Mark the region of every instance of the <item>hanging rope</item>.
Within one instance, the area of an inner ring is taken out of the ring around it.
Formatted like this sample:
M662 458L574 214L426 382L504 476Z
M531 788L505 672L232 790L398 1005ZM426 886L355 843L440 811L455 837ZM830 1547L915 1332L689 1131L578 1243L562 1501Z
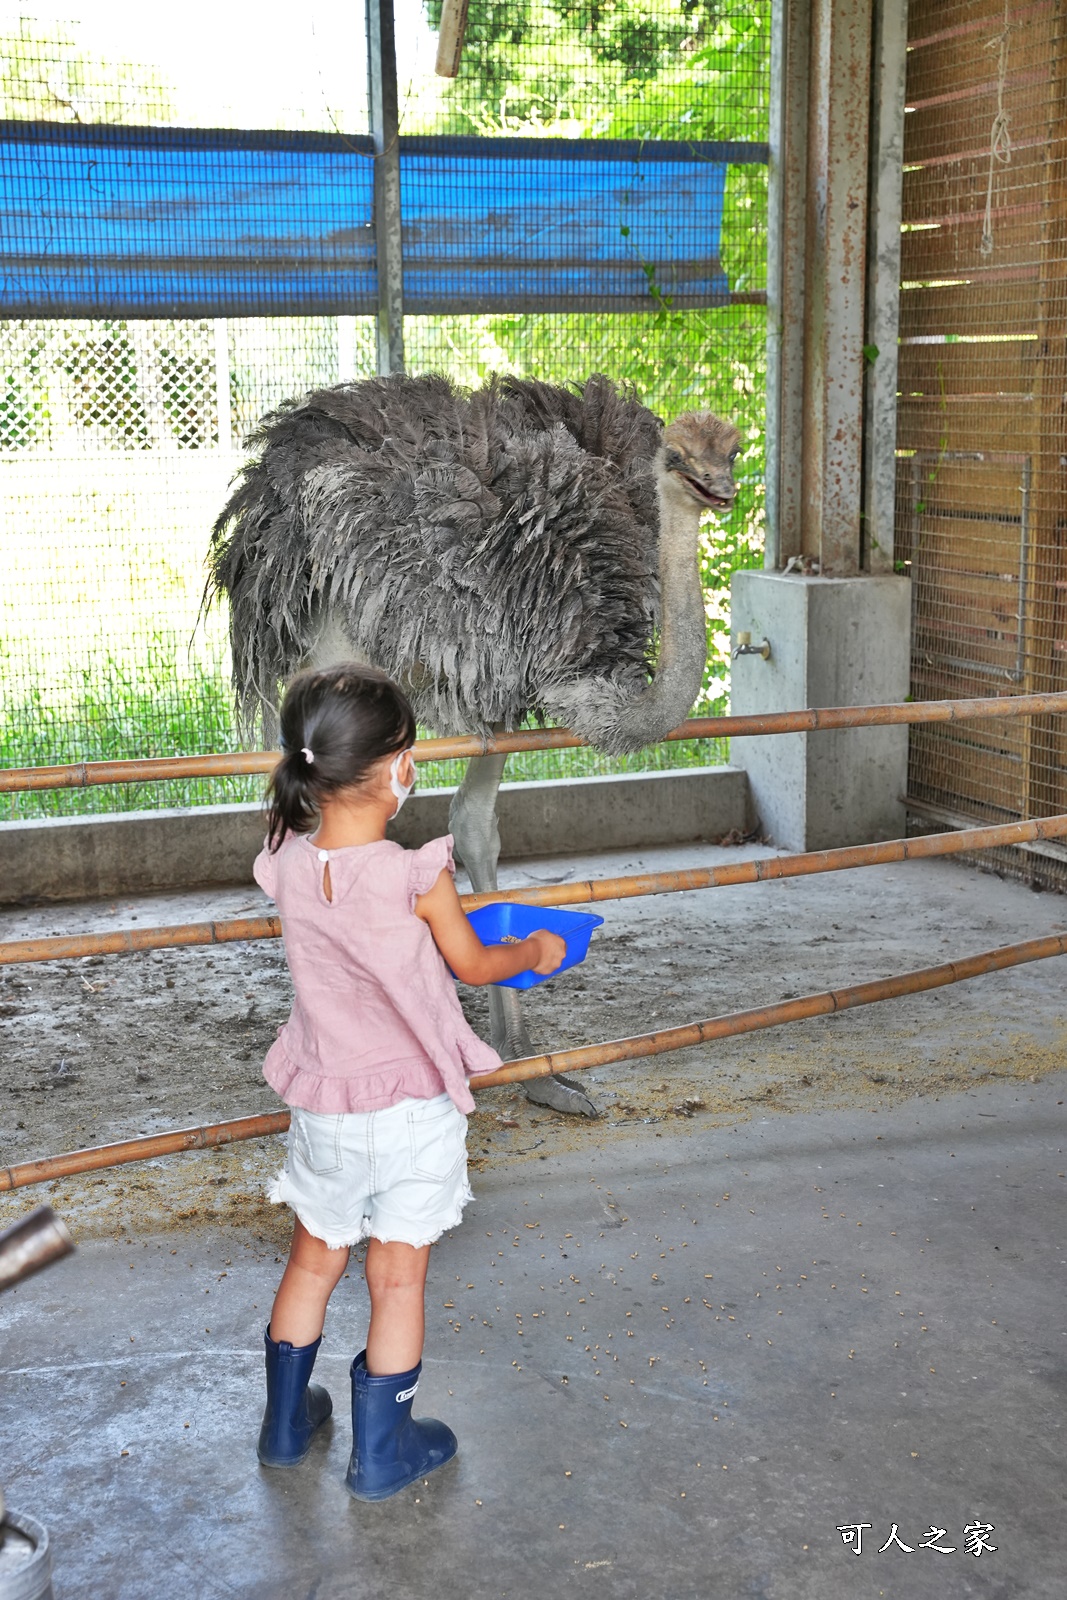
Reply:
M1010 17L1010 0L1005 0L1004 26L1002 32L987 42L987 49L999 48L997 94L997 112L994 118L991 131L990 158L986 205L979 251L984 256L990 256L994 248L992 217L992 205L994 178L997 165L1010 165L1012 152L1009 128L1010 117L1004 109L1004 97L1011 32L1015 26Z

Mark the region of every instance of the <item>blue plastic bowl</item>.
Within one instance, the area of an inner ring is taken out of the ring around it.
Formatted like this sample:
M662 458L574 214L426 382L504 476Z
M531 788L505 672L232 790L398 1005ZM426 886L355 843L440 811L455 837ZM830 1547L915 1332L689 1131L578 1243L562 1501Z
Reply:
M493 944L521 940L534 931L545 928L566 940L567 952L561 965L553 974L541 975L528 970L508 980L502 980L498 986L527 989L540 984L583 961L587 953L592 932L605 921L603 917L593 914L507 902L489 904L468 913L468 919L483 944Z

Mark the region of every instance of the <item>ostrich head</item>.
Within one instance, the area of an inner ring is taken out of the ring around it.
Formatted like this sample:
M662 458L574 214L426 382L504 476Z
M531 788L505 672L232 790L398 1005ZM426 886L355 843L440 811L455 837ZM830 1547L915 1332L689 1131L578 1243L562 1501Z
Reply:
M663 490L721 513L731 509L736 492L732 466L741 451L742 439L736 427L708 412L689 412L680 416L666 428L657 458L658 475Z

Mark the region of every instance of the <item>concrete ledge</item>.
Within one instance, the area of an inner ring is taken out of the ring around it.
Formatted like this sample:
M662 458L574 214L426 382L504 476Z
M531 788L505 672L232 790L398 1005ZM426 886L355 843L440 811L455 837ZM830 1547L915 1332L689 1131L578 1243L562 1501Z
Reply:
M235 885L251 882L251 865L264 836L261 806L250 804L139 812L0 824L0 904L103 898L115 895L181 889L210 884ZM719 767L505 785L500 790L499 812L503 854L508 859L720 839L733 831L747 832L752 824L747 775L737 768ZM447 832L451 788L415 793L405 807L392 834L406 847L416 847Z

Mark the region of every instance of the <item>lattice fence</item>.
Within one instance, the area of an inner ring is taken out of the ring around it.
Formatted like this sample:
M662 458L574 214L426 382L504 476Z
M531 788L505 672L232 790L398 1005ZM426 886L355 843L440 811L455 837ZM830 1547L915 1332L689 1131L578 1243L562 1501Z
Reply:
M1067 689L1067 160L1067 7L1059 0L911 0L905 150L899 429L898 535L913 581L913 688L918 699ZM1040 816L1067 810L1067 729L1062 718L915 729L911 741L910 795L919 817L929 822ZM1024 860L1005 852L999 864L1050 884L1067 885L1067 852L1050 844Z
M0 39L5 287L0 303L18 307L0 326L0 562L9 578L0 597L2 765L232 747L223 618L198 619L208 535L248 431L263 411L308 387L374 372L375 327L361 282L367 247L367 120L362 9L325 5L279 30L246 30L216 8L210 28L160 26L146 13L121 34L97 11L62 28L24 20ZM734 141L758 151L704 172L633 160L624 205L606 221L628 297L609 299L477 308L418 310L419 238L441 232L413 215L405 225L415 312L404 319L408 370L442 369L472 385L494 369L533 373L560 382L600 370L627 381L661 414L703 404L735 417L750 441L738 510L709 536L705 562L714 650L706 703L722 703L727 686L725 593L732 568L761 559L765 199L770 5L661 0L523 8L473 0L462 74L454 84L433 76L436 13L404 0L396 6L402 141L430 140L437 205L466 260L486 227L469 194L470 140L508 141L524 161L538 139L631 150L672 141L699 166L709 141ZM116 284L145 283L145 308L165 266L172 297L196 277L195 315L42 316L34 307L72 304L114 272ZM320 282L315 315L277 314L283 267L261 267L271 252L305 253ZM344 174L352 225L330 232L332 181L300 183L301 161ZM275 244L256 220L243 241L249 272L211 229L257 211L280 233ZM217 800L244 791L209 785L132 796L140 804ZM717 275L700 298L677 264L690 238ZM691 182L718 184L714 221L685 199ZM52 797L50 809L129 803L122 795ZM408 192L415 196L419 147L402 143ZM349 315L330 286L346 271L353 289ZM651 217L667 242L661 256L644 249ZM143 193L121 174L140 161ZM180 189L195 160L202 189ZM707 751L676 751L669 759L706 760Z

